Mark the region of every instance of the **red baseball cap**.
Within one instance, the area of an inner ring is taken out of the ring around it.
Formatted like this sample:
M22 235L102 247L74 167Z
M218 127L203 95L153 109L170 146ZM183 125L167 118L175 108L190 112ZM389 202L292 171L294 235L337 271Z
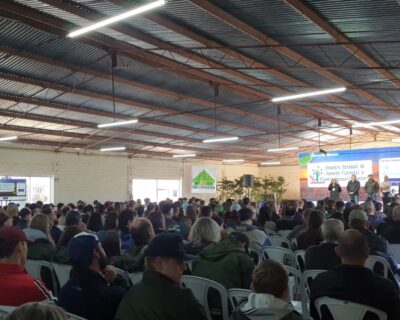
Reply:
M0 241L10 244L12 243L16 243L22 241L28 241L28 240L25 234L20 228L16 227L5 227L0 229Z

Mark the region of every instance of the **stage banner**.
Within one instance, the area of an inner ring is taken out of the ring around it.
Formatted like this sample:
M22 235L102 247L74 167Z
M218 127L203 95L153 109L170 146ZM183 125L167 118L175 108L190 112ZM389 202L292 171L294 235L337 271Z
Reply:
M400 147L388 148L366 149L353 150L335 151L324 153L299 153L300 177L301 197L310 200L318 200L329 196L328 185L334 177L342 188L341 198L348 201L348 196L346 188L348 182L354 173L363 188L369 174L373 174L375 181L382 183L384 175L388 175L394 192L397 193L400 182ZM365 196L362 188L360 195L362 200Z
M217 189L217 171L216 167L212 166L192 166L192 170L191 191L193 193L216 193Z

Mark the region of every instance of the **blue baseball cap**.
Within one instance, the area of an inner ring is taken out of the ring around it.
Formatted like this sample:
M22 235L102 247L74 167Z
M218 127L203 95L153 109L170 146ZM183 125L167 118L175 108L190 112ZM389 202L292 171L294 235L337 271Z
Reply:
M94 234L86 232L81 232L73 237L70 241L68 245L68 250L70 261L73 266L88 267L92 260L93 255L92 254L94 249L97 248L99 241L98 237Z
M158 257L173 258L179 261L188 261L193 259L193 257L186 255L181 237L176 234L164 232L157 235L151 240L146 251L146 256L153 257Z

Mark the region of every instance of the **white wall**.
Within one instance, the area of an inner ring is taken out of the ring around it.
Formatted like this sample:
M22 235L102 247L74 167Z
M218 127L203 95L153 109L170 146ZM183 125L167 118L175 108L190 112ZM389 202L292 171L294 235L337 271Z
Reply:
M240 177L245 174L251 174L255 176L264 176L268 175L283 176L289 184L285 195L286 199L296 199L300 197L299 166L271 167L259 167L251 164L235 165L225 165L218 163L208 162L172 160L160 160L137 158L129 159L125 157L93 155L80 155L68 153L59 153L44 151L13 149L0 149L0 176L47 176L54 177L54 202L65 202L76 201L80 199L87 201L125 200L130 199L132 191L131 179L171 179L182 180L182 195L189 197L194 196L206 199L217 196L214 194L191 194L192 165L208 165L217 167L217 180L225 177L232 179Z
M68 153L59 153L44 151L13 149L0 149L0 176L47 176L54 177L54 202L65 202L76 201L80 199L87 201L125 200L130 199L132 191L131 179L171 179L182 180L182 195L187 196L197 196L203 198L208 198L216 196L216 194L191 194L191 165L217 165L218 178L227 177L231 179L247 174L258 175L258 167L254 165L225 165L206 162L184 162L180 160L159 160L136 158L129 159L124 157L93 155L80 155Z
M259 176L262 177L271 175L275 177L279 176L283 176L288 184L286 193L284 195L284 199L300 199L300 170L299 166L279 166L277 167L260 167Z

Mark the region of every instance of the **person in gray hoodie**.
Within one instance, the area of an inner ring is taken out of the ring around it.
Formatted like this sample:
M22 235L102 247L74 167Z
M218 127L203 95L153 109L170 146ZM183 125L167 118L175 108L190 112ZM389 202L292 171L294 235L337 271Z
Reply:
M252 292L249 296L246 304L241 307L236 311L232 313L231 320L254 320L258 319L269 320L302 320L303 318L300 314L295 311L293 306L286 301L288 297L288 276L284 268L278 263L269 259L260 264L253 272L251 288Z

